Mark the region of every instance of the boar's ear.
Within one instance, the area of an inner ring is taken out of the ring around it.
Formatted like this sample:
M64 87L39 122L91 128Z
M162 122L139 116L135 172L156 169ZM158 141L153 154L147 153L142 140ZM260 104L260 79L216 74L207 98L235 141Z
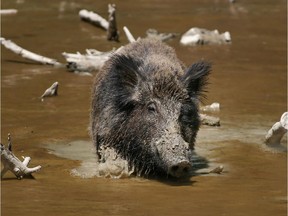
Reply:
M181 79L185 86L188 91L190 97L195 97L199 99L200 100L204 98L205 98L205 88L208 83L208 75L210 74L211 68L211 64L207 62L203 61L199 61L199 62L193 64L189 67L187 69Z
M129 56L123 55L115 55L112 60L114 66L113 70L112 75L113 84L115 88L115 101L118 107L122 110L129 110L133 108L139 96L139 93L137 89L140 79L142 79L141 73L139 72L140 62Z

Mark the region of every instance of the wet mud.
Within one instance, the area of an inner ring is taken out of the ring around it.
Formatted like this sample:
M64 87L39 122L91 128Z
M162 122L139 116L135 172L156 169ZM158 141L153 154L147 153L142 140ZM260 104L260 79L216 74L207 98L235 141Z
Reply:
M208 90L206 104L219 102L221 111L216 114L221 120L221 127L204 126L200 129L196 146L196 154L206 159L205 166L200 166L189 179L175 180L143 179L139 177L116 179L95 177L94 152L88 133L91 85L98 72L93 72L93 77L70 73L66 69L36 64L20 57L2 47L1 52L1 142L6 143L6 134L11 133L13 141L13 151L16 156L31 156L31 166L42 165L41 171L32 175L34 179L17 180L12 173L7 173L1 181L1 215L59 215L63 216L78 215L243 215L287 215L287 138L282 139L281 148L266 148L264 142L265 134L287 109L287 20L286 1L257 1L239 0L233 5L224 0L204 1L152 1L115 1L117 8L117 21L120 32L120 43L106 41L106 32L80 20L77 13L81 9L94 10L104 17L107 17L107 1L72 1L2 0L1 8L17 8L18 14L1 16L1 35L27 49L65 63L61 52L85 52L85 48L94 48L104 52L128 43L121 26L126 25L134 35L144 37L147 29L154 28L161 32L183 33L192 27L217 29L221 32L227 31L231 32L232 44L228 45L194 46L188 47L179 45L180 36L166 42L176 49L177 55L187 65L203 58L213 63L213 69ZM59 82L58 97L46 98L42 102L40 97L55 81ZM223 174L206 174L218 165L224 165Z

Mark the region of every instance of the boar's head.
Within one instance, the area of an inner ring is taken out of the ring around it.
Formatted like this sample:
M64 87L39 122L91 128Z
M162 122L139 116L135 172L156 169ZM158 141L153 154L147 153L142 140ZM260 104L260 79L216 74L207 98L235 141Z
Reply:
M187 174L192 166L191 161L191 156L197 134L200 124L198 109L199 100L204 96L205 88L210 70L210 64L203 61L198 62L185 69L178 59L176 63L164 59L165 64L162 63L163 59L155 56L153 61L145 59L137 58L126 53L122 54L114 54L104 68L105 74L96 81L96 87L93 94L91 119L92 125L92 137L98 151L101 145L112 148L124 159L128 162L130 168L134 170L139 175L149 175L181 177ZM159 58L159 61L155 61L155 58ZM98 152L100 157L102 152Z

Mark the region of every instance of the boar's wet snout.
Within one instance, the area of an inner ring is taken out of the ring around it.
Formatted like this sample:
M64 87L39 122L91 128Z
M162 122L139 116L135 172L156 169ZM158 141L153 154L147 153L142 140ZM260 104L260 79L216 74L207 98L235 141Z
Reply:
M113 149L119 158L127 161L128 169L139 175L148 175L181 177L188 173L191 167L191 157L196 137L200 124L198 105L204 92L210 70L210 64L204 61L198 62L187 68L177 57L174 50L160 41L148 39L143 39L126 46L111 57L96 76L92 92L91 125L91 136L101 162L105 163L107 155L104 149Z
M185 160L181 161L177 163L176 163L169 168L168 173L169 174L174 177L179 177L187 175L191 169L192 165L191 164L188 160Z

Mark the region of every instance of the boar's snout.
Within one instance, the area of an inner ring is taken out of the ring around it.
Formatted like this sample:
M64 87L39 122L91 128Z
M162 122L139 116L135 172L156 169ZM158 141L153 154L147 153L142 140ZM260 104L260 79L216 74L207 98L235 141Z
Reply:
M191 169L192 165L191 164L188 160L185 160L181 161L172 165L173 166L169 167L168 172L171 176L179 178L180 177L187 175Z

